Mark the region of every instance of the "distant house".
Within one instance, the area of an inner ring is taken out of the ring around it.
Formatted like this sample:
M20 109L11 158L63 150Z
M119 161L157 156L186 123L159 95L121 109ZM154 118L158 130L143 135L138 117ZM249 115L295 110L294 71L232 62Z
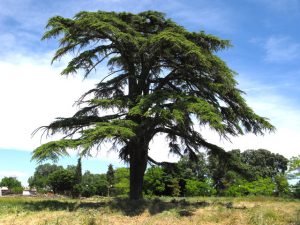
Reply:
M10 191L8 187L0 187L0 196L6 195L10 193Z
M33 189L25 188L23 191L22 195L25 196L29 196L36 195L37 194L37 190L35 189Z

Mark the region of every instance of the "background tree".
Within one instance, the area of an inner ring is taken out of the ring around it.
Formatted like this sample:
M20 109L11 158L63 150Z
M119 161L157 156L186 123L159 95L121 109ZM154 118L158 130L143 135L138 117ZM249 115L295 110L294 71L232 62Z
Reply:
M181 179L191 179L204 180L209 174L209 170L207 166L207 164L204 153L199 153L193 157L195 157L195 159L190 159L188 155L184 155L178 162L177 165L178 169L177 170L180 175Z
M79 157L77 162L75 174L76 179L76 183L79 184L82 182L82 170L81 157Z
M113 186L114 182L115 182L114 171L112 164L109 164L107 173L106 174L106 179L108 183L108 188L107 186L108 192L108 197L110 194L110 190Z
M81 157L79 157L77 163L75 170L75 185L73 187L72 192L72 196L75 197L79 197L82 191L82 170Z
M106 196L108 183L106 179L106 175L104 174L93 174L88 171L86 171L83 176L82 179L82 184L81 195L84 197L89 197L97 195L100 196Z
M289 179L300 179L300 154L299 156L295 156L290 159L288 163L288 173L287 175Z
M273 178L277 175L280 174L284 174L287 169L288 161L285 157L279 154L276 154L264 149L259 149L257 150L247 150L241 153L241 162L246 164L250 166L249 169L251 170L250 174L252 174L254 180L255 178L262 177L264 178L269 177Z
M0 183L0 187L8 187L12 193L17 194L22 193L23 189L21 182L19 181L14 177L6 177L2 178L2 179Z
M169 143L170 151L179 155L187 152L192 155L204 148L215 154L225 154L222 148L208 142L195 130L193 125L198 121L200 125L207 125L226 139L230 135L237 136L249 131L259 135L265 130L272 130L273 126L264 118L257 115L247 105L241 95L241 91L236 87L235 74L215 53L230 46L230 42L202 32L190 32L178 25L170 19L166 19L163 13L150 11L137 14L96 11L98 12L80 12L72 19L57 16L50 19L47 26L48 30L42 39L54 38L60 35L60 45L53 59L55 61L70 53L77 53L61 73L66 75L83 71L86 78L101 62L106 62L110 71L93 89L84 94L77 103L83 107L71 118L60 118L44 128L52 134L59 132L65 133L66 137L58 141L50 142L41 146L34 151L33 158L40 161L46 158L55 159L63 155L67 155L67 148L80 149L80 155L89 155L91 149L96 148L104 141L113 141L113 148L118 149L122 159L129 162L130 168L130 199L138 199L142 197L143 178L148 160L154 161L148 157L149 143L156 134L165 134Z
M144 191L146 194L151 196L152 195L160 196L164 193L166 186L165 182L166 176L165 172L164 171L161 167L155 166L148 168L145 174L144 181Z
M76 177L74 171L73 171L69 169L61 169L55 171L49 175L49 184L53 191L57 194L71 195L74 187L76 184Z
M62 166L58 166L54 164L52 165L48 163L44 164L43 164L36 167L33 176L31 176L28 180L29 185L32 189L34 187L38 189L38 191L44 191L49 190L48 176L52 173L57 170L63 169L63 167Z
M130 170L127 168L117 168L115 171L115 182L113 190L113 194L121 196L128 195L128 194L130 190L130 179L129 181L130 175Z

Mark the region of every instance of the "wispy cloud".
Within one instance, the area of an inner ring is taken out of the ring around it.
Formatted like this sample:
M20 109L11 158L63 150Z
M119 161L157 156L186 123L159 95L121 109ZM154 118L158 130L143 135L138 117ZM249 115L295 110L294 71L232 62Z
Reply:
M291 38L287 37L269 37L265 42L263 48L264 46L265 54L265 60L268 62L275 62L277 63L291 61L297 59L299 59L300 55L300 43L294 42Z
M6 171L0 170L0 178L7 177L13 177L20 178L28 176L29 175L21 171Z

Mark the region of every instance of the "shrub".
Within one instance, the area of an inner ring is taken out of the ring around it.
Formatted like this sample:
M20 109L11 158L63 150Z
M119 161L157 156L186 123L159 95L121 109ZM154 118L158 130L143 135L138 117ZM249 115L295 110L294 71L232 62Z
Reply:
M225 190L224 191L224 195L227 196L232 196L237 197L235 196L254 195L265 195L269 196L273 194L276 188L275 184L271 178L259 178L259 179L252 182L249 182L245 180L238 180L237 183L230 186Z
M216 192L217 191L213 188L208 180L205 180L204 182L196 180L186 180L186 186L185 184L186 194L188 196L210 196L215 194Z

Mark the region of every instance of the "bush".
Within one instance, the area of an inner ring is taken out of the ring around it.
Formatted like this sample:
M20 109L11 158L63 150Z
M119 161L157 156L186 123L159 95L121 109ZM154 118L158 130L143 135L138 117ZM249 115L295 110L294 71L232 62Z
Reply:
M300 198L300 180L294 187L294 189L293 194L295 198Z
M277 196L282 196L289 195L291 193L288 182L285 176L283 175L277 175L276 177L275 175L276 191Z
M224 195L227 196L233 196L233 197L249 195L265 195L269 196L274 194L276 188L275 184L271 178L259 178L258 180L251 182L246 181L244 180L240 180L235 184L230 186L225 190L224 191Z
M204 182L196 180L186 180L185 191L186 189L186 196L210 196L215 194L216 192L217 191L213 188L208 180L205 180Z
M23 190L24 190L23 187L13 187L11 190L12 193L15 194L22 194Z
M146 172L144 178L144 191L146 195L151 195L149 196L156 195L162 195L162 194L165 190L166 186L165 184L165 180L164 180L166 175L161 167L150 167Z

